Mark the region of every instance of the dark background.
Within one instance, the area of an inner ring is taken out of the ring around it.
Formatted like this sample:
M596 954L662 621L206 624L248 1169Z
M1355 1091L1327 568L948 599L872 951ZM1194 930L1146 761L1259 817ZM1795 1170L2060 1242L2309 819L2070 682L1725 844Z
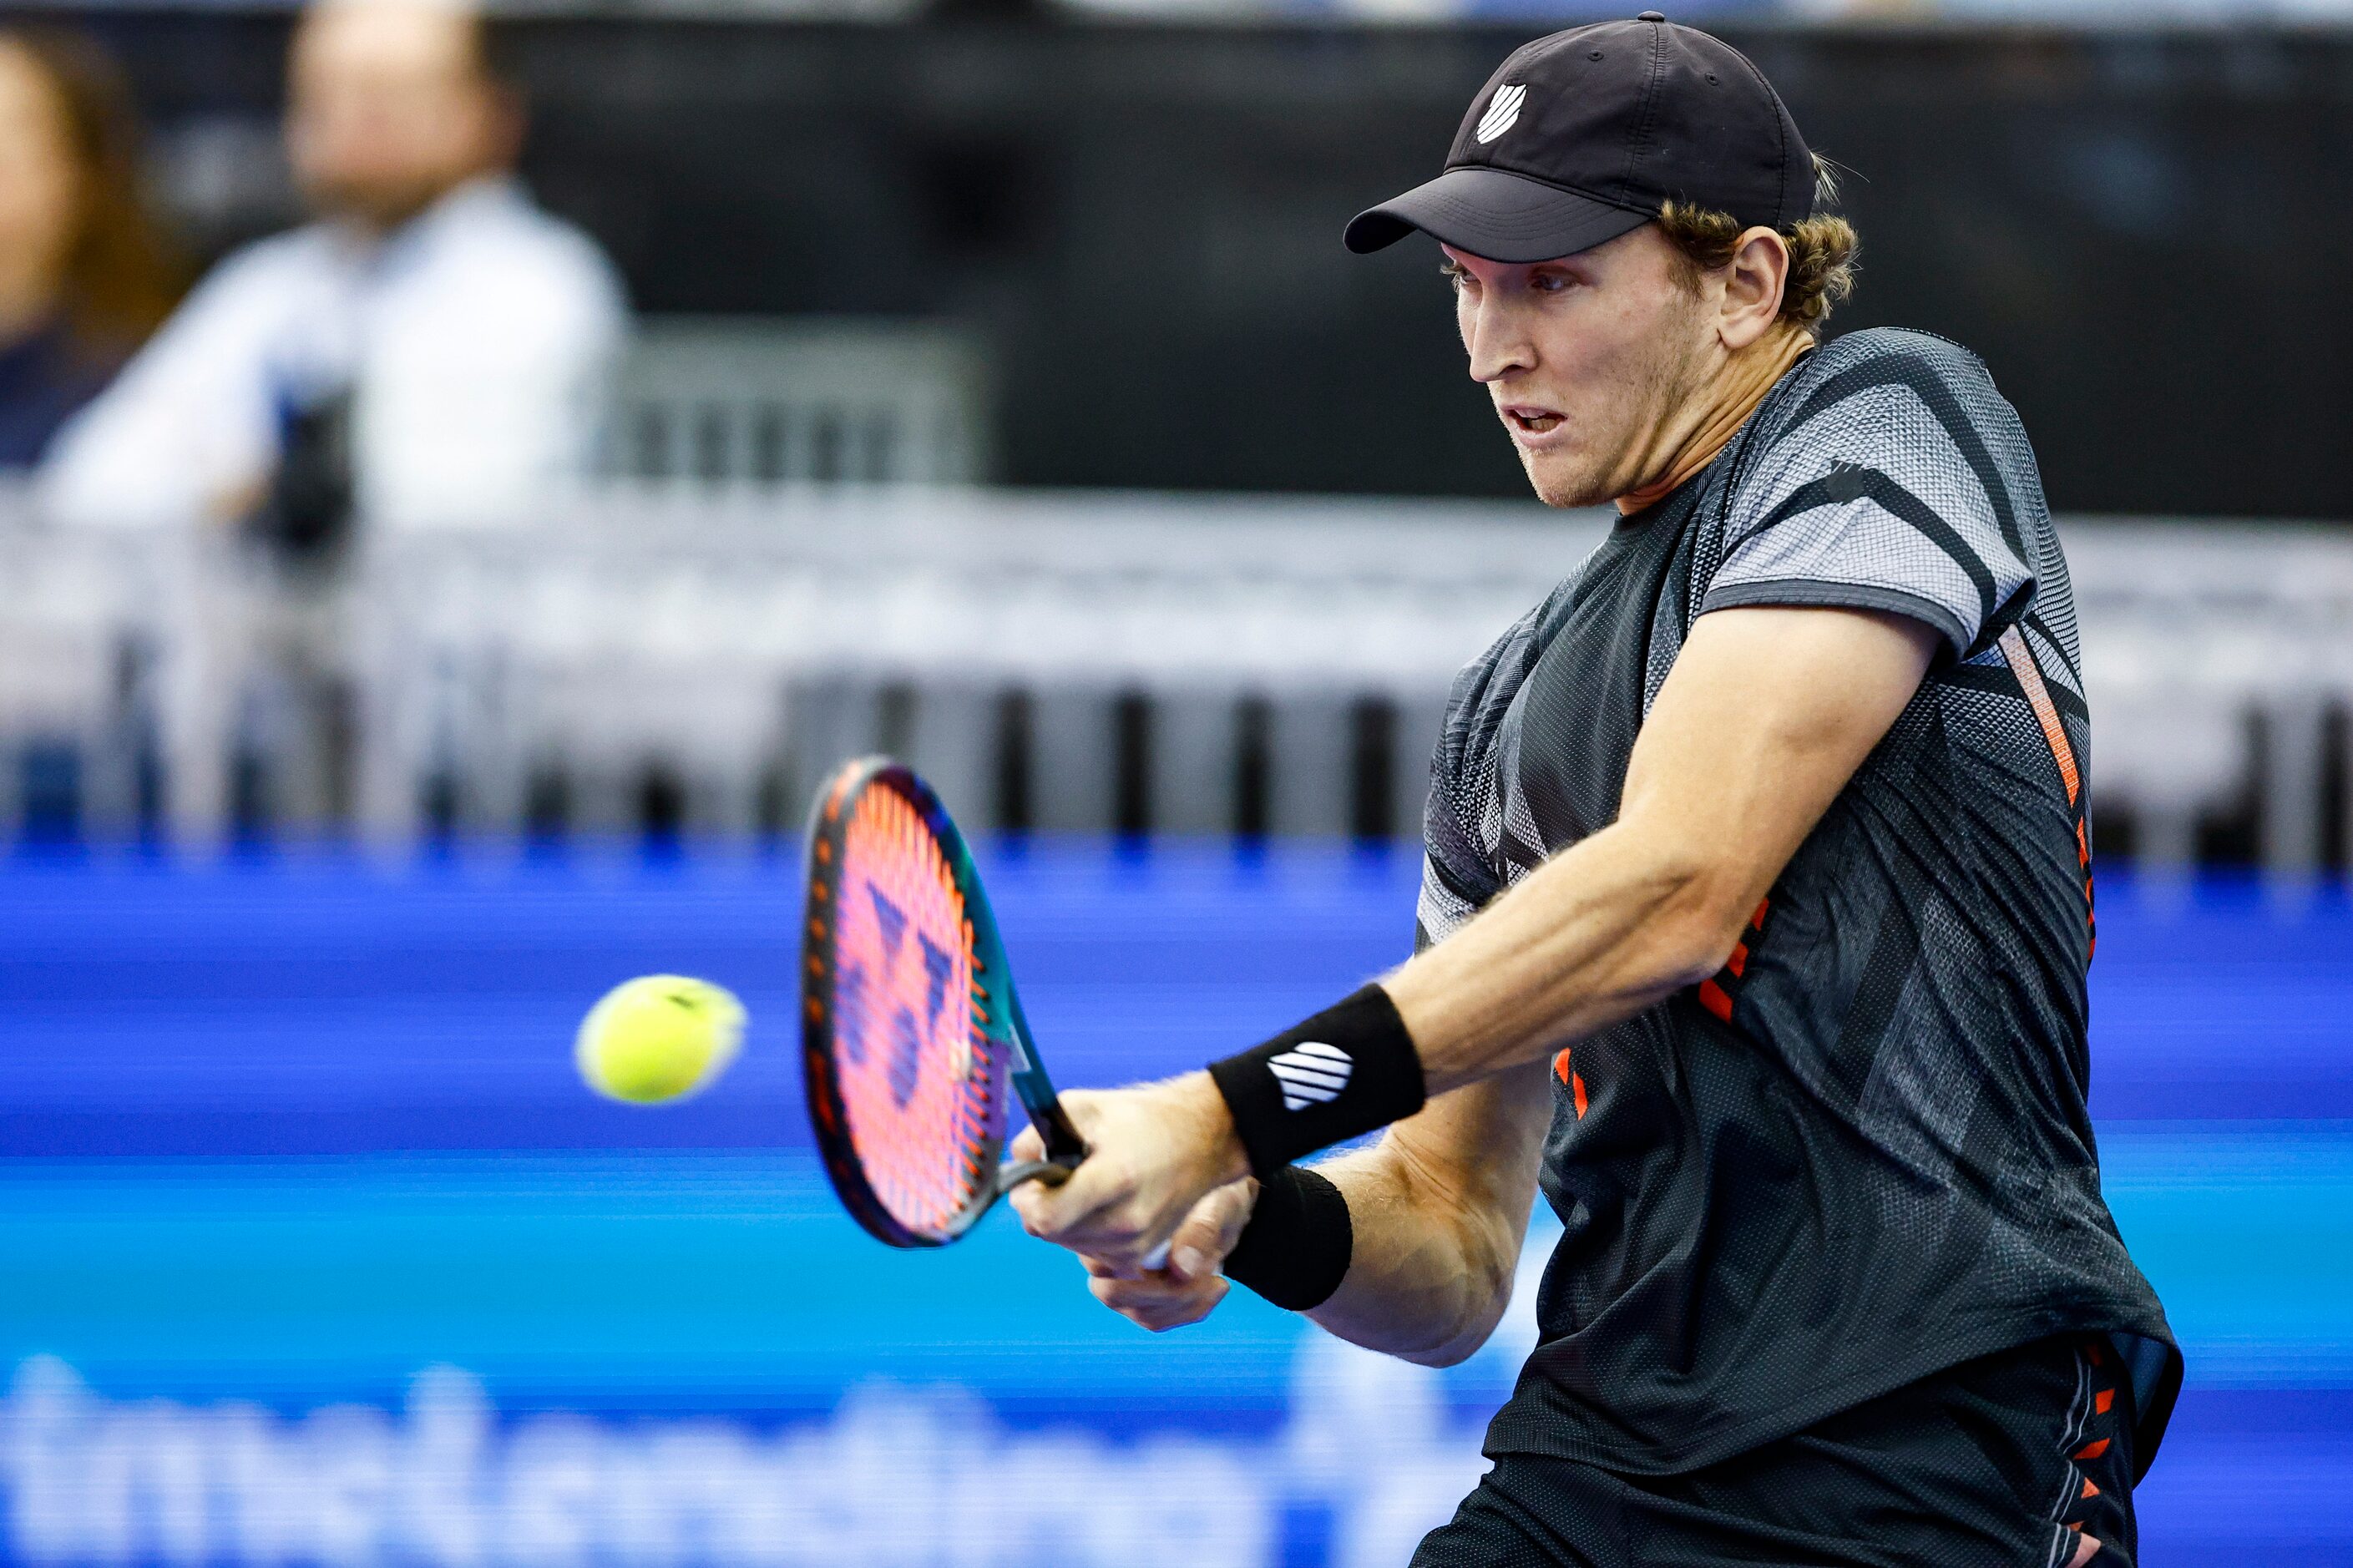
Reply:
M996 348L1001 437L997 477L1012 483L1518 495L1522 482L1507 445L1461 369L1430 247L1417 241L1369 260L1347 257L1336 237L1350 213L1434 173L1467 100L1508 49L1543 28L1170 27L980 21L878 26L554 17L510 24L506 43L535 107L527 173L543 200L600 237L647 312L867 312L973 321ZM2353 33L2248 28L2191 32L1725 28L1780 87L1814 145L1853 171L1845 207L1865 237L1862 286L1835 328L1894 322L1941 331L1979 351L2026 419L2060 510L2353 517L2353 309L2346 279L2353 236ZM290 210L272 148L286 21L280 16L127 11L90 24L122 55L155 126L160 180L204 253L285 221Z

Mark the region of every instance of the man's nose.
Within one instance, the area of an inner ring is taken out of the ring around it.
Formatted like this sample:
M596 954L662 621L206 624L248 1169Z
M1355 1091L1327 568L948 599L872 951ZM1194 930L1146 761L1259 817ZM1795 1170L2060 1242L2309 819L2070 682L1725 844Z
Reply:
M1533 353L1518 313L1490 298L1481 300L1466 316L1464 332L1471 377L1481 384L1490 384L1533 366Z

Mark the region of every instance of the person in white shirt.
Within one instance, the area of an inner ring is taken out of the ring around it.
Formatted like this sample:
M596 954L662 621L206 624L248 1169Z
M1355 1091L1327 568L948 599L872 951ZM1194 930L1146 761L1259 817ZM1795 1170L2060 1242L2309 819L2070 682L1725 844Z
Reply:
M291 50L286 140L292 169L316 222L237 252L220 264L110 389L59 436L43 479L48 510L66 519L132 523L247 520L321 506L370 527L517 521L585 473L593 457L602 388L628 329L625 296L613 268L587 236L537 209L512 174L522 124L519 100L491 70L479 16L432 0L319 0L300 22Z

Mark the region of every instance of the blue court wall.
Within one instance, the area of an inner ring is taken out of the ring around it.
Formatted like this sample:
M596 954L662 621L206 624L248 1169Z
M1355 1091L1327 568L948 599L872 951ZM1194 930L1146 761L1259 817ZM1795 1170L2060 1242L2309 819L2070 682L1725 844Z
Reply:
M739 856L519 858L485 853L394 869L301 857L200 867L141 861L16 861L0 875L0 1563L1395 1564L1478 1475L1477 1436L1534 1336L1526 1289L1493 1345L1462 1367L1434 1373L1352 1351L1240 1292L1206 1325L1154 1338L1095 1308L1073 1263L995 1215L958 1248L903 1255L871 1243L837 1211L807 1142L789 1029L797 875L791 860ZM2094 1105L2111 1205L2189 1348L2191 1388L2142 1500L2146 1564L2353 1558L2353 911L2334 889L2288 902L2229 881L2156 888L2107 878L2094 981ZM994 856L987 868L1034 1024L1065 1084L1107 1083L1179 1069L1260 1037L1395 961L1407 947L1417 866L1411 855L1163 846L1142 855L1072 843ZM746 1056L708 1096L662 1111L597 1101L571 1075L569 1035L590 1000L620 977L659 969L704 974L739 990L754 1015Z

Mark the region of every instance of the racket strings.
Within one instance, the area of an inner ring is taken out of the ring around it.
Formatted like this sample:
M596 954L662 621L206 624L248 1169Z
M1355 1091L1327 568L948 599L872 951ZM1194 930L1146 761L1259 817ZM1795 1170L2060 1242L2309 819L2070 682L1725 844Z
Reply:
M911 1230L944 1237L995 1176L991 1156L1004 1124L1003 1052L986 1034L987 992L976 963L975 932L948 858L918 806L887 785L860 792L844 837L834 968L837 1065L849 1137L876 1196L895 1220Z

